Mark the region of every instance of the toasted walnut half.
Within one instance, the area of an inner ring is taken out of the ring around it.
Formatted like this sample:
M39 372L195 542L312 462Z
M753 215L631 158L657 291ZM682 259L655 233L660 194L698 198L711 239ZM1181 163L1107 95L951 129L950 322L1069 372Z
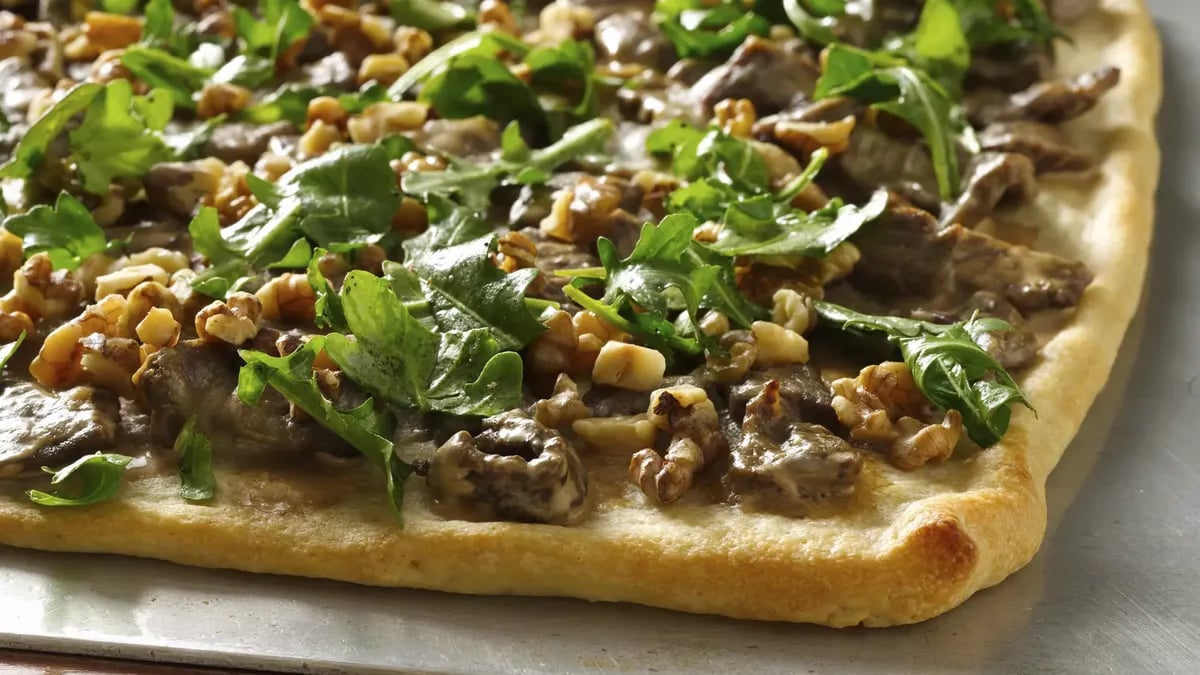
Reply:
M484 420L484 430L474 437L468 432L461 430L436 450L428 466L427 481L435 498L442 502L466 509L484 520L505 520L566 525L576 522L585 515L587 507L587 480L586 469L574 450L558 432L541 424L519 411L510 411Z
M851 438L884 446L891 464L905 470L914 470L931 461L939 462L949 458L962 435L962 417L958 411L949 410L941 421L933 421L936 411L917 386L908 367L902 362L887 362L862 369L856 378L841 378L831 383L834 395L832 404L840 422L850 429Z
M629 470L630 480L652 500L662 504L672 503L682 497L690 487L696 474L728 450L728 443L721 431L716 409L704 390L694 386L684 385L654 391L647 416L658 429L672 434L671 442L664 455L652 448L642 449L631 458Z

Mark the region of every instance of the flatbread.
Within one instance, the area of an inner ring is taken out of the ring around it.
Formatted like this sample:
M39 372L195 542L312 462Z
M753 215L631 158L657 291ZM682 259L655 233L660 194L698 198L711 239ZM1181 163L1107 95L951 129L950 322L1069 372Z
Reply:
M179 498L177 477L147 473L129 481L118 500L80 509L40 509L26 500L17 481L0 481L0 543L50 550L120 553L202 566L471 593L568 596L592 600L621 601L744 618L877 626L915 622L940 614L1027 564L1038 548L1045 530L1045 481L1106 379L1140 295L1151 236L1159 156L1152 126L1162 90L1159 45L1148 11L1141 0L1107 0L1101 10L1069 29L1075 46L1062 45L1058 69L1068 75L1109 63L1122 68L1121 84L1093 111L1065 127L1078 145L1103 157L1095 175L1083 181L1045 182L1037 205L1052 212L1039 246L1085 261L1096 274L1071 323L1042 349L1040 362L1025 375L1022 382L1039 415L1020 408L1004 441L975 455L908 473L871 461L849 508L802 519L743 513L735 507L684 502L662 509L645 506L633 486L604 500L586 521L574 527L446 520L434 514L424 481L409 481L402 530L385 504L378 474L367 468L332 486L317 476L218 472L218 496L212 505L188 504Z

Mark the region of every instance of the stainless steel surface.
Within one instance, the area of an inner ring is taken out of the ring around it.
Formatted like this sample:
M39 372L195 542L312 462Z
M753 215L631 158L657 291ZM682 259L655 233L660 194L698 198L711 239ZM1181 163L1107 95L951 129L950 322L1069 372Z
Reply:
M17 647L197 663L305 671L588 672L774 672L945 671L1174 673L1200 672L1200 536L1200 311L1200 134L1195 133L1200 94L1200 5L1194 0L1151 1L1160 20L1166 63L1167 95L1160 121L1165 170L1158 198L1160 213L1146 302L1127 339L1114 378L1048 484L1050 523L1047 544L1027 568L936 621L897 629L836 631L803 626L741 622L627 606L540 599L466 597L426 592L380 590L333 583L200 570L115 557L59 555L0 548L0 647Z

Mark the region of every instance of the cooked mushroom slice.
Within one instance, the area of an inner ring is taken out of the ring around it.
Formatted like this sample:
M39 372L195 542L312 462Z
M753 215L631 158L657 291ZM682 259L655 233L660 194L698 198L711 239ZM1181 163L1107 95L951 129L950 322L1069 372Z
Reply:
M652 448L646 448L634 454L629 465L629 478L650 499L661 504L668 504L678 500L689 489L696 474L728 451L728 441L722 433L716 408L703 389L689 385L658 389L653 393L648 413L650 421L661 430L673 435L665 455Z
M1120 70L1109 65L1093 71L1074 76L1037 83L1025 90L1008 96L990 89L968 97L966 104L968 116L974 123L983 124L1001 121L1026 120L1050 123L1059 123L1079 116L1091 109L1105 93L1117 85L1120 78Z
M962 192L955 203L943 209L942 222L948 224L956 223L965 227L971 227L990 214L1003 199L1021 203L1032 198L1036 191L1034 164L1028 157L1020 154L987 152L975 156L963 180Z
M427 481L435 498L442 502L465 509L484 520L505 520L565 525L575 523L585 515L587 504L587 480L586 469L574 450L558 432L539 423L520 411L511 411L484 420L484 429L474 437L467 431L458 432L436 450L428 466Z
M780 394L780 381L769 380L747 406L741 440L731 449L732 462L724 477L725 486L739 502L751 508L798 514L815 501L851 493L861 472L862 460L856 450L822 426L802 422L789 415Z
M86 454L111 449L116 443L120 425L120 411L117 397L109 392L85 386L77 387L54 395L31 383L7 384L0 393L0 440L0 478L47 466L62 466Z
M851 438L884 447L891 463L897 467L909 471L919 468L928 462L939 462L949 458L963 431L961 413L950 409L940 421L936 421L937 411L919 390L907 365L898 361L864 367L856 378L841 378L831 383L834 394L833 405L842 424L849 428Z
M692 93L705 112L710 111L721 101L729 98L750 100L759 114L770 114L809 101L820 72L819 67L802 41L791 41L781 44L751 35L724 63L703 76L692 88Z
M1072 147L1066 135L1056 127L1036 122L1024 121L998 122L988 126L978 135L981 148L986 151L1013 153L1024 155L1033 161L1037 173L1081 171L1089 168L1093 164L1090 157Z

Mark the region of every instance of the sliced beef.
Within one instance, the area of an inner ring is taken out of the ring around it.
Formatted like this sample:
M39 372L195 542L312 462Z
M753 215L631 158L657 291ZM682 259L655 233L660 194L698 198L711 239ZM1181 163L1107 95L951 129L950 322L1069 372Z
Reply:
M943 207L942 218L943 223L956 223L966 227L971 227L990 214L1004 200L1019 203L1031 199L1036 192L1035 172L1032 160L1022 154L985 152L974 156L964 175L960 196L953 204Z
M147 198L151 205L181 217L187 217L191 215L202 198L209 194L215 193L219 179L218 175L208 168L203 160L186 162L164 162L152 166L143 179Z
M858 452L845 441L821 426L797 420L782 399L780 381L772 380L764 384L746 406L738 442L731 447L729 466L723 478L724 485L739 502L751 508L792 514L801 512L812 502L849 493L853 490L861 472L862 460Z
M940 237L955 241L950 262L955 283L968 289L992 291L1002 296L1023 313L1049 308L1071 307L1077 304L1084 291L1093 279L1092 273L1082 262L1069 260L1050 254L1011 244L987 235L964 229L956 225L943 231Z
M596 23L594 36L597 49L597 58L600 63L611 62L642 65L663 72L670 68L677 60L677 55L672 44L658 29L652 18L646 13L638 11L622 11L609 15Z
M966 85L969 90L985 88L996 89L1005 92L1016 92L1027 88L1044 79L1049 71L1052 63L1052 56L1049 49L1032 46L1026 43L1003 43L983 49L974 50L971 56L970 66L966 78Z
M711 111L716 104L727 98L743 98L751 101L759 115L767 115L809 101L820 72L819 66L803 42L797 40L779 44L752 35L734 52L726 62L704 75L693 87L692 92L703 111Z
M929 212L913 208L895 208L887 211L878 219L861 230L852 240L863 255L849 279L854 287L865 292L882 297L913 296L932 296L940 292L954 242L939 235L937 222Z
M202 151L202 155L210 155L228 163L240 161L253 165L266 150L271 140L274 136L292 135L299 132L290 121L281 121L265 125L241 122L231 122L219 125L213 131Z
M1026 121L1011 121L991 124L978 134L981 147L984 151L1022 154L1032 160L1037 173L1079 171L1092 167L1091 157L1071 146L1069 140L1063 132L1057 128L1043 123Z
M913 204L927 210L936 211L940 204L933 164L927 149L918 142L890 135L871 125L858 124L850 135L849 147L833 163L856 190L856 197L865 199L876 187L883 186L896 193Z
M981 346L1000 362L1007 369L1018 369L1029 365L1037 355L1038 347L1037 336L1025 326L1025 319L1013 304L993 292L987 291L979 291L972 295L958 313L957 320L967 320L977 313L981 316L1000 318L1013 326L1012 330L991 332L984 336Z
M940 230L931 215L915 209L891 209L852 239L863 255L849 279L854 288L875 297L916 299L921 306L937 310L956 307L976 291L990 291L1005 299L1024 314L1043 309L1075 306L1093 277L1085 264L1017 245L955 225Z
M0 396L0 477L48 466L61 467L87 454L110 450L115 446L120 431L120 410L118 397L106 391L89 387L78 387L55 394L46 391L30 382L6 385Z
M1037 83L1025 90L1009 95L993 90L982 90L969 96L965 103L969 118L978 125L1002 121L1027 120L1054 124L1078 117L1092 108L1104 94L1116 86L1120 79L1120 70L1111 66L1106 66L1093 71L1075 76Z
M780 383L779 396L782 403L788 410L788 414L797 420L830 426L837 425L837 418L832 407L832 397L829 386L824 380L817 369L807 364L796 364L785 366L751 370L742 383L730 387L728 394L730 416L735 421L741 421L744 416L747 404L760 393L767 382L774 380Z
M597 266L601 263L596 256L572 243L564 242L548 237L536 227L529 227L519 231L535 243L537 247L535 265L541 270L543 283L531 289L531 294L541 298L561 302L569 302L561 289L571 280L555 275L555 271L563 269L574 269Z
M357 69L350 62L344 53L337 51L321 58L310 65L303 66L307 76L307 80L315 87L330 87L347 90L352 90L357 84Z
M151 414L151 437L162 447L172 444L187 419L195 415L198 430L210 436L224 452L235 453L239 460L270 462L317 453L354 457L357 453L335 434L311 419L297 420L290 415L288 402L269 386L257 406L249 406L241 402L236 393L240 360L231 348L192 340L150 355L137 384L139 397ZM345 389L345 400L333 402L340 409L351 409L364 400Z

